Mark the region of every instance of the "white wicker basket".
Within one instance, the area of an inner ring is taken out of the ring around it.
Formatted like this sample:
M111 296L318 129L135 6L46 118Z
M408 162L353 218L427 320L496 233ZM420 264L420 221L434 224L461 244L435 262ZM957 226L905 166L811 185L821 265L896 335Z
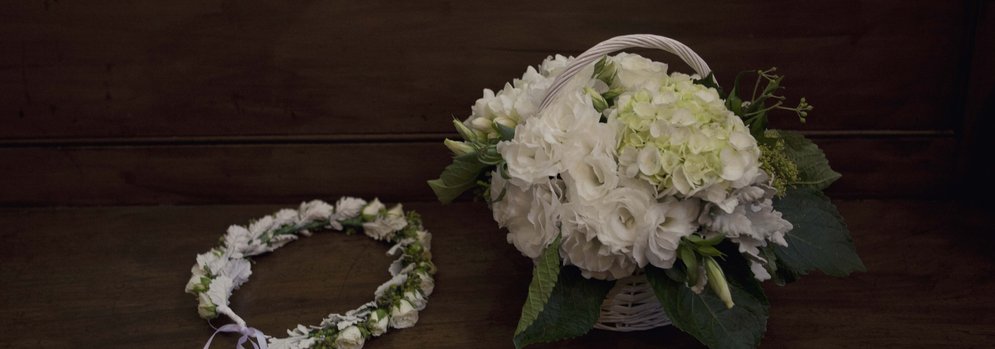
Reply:
M617 281L614 287L607 296L601 308L601 314L595 328L622 332L644 330L671 324L671 323L642 272L637 272L637 274ZM707 64L692 50L682 43L666 37L642 34L615 37L597 44L577 57L553 83L547 92L540 107L540 111L558 97L558 93L568 81L584 68L608 54L630 48L646 48L663 50L676 55L696 71L702 78L712 73Z

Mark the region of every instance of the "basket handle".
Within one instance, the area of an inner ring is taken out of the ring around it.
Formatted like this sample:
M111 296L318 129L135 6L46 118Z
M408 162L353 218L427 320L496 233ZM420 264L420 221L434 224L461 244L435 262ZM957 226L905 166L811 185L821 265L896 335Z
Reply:
M646 34L634 34L614 37L597 44L581 54L556 78L546 93L540 106L540 112L548 106L570 79L587 66L608 54L629 48L646 48L663 50L676 55L695 70L702 77L706 77L711 71L706 62L697 54L687 46L673 39L662 36Z

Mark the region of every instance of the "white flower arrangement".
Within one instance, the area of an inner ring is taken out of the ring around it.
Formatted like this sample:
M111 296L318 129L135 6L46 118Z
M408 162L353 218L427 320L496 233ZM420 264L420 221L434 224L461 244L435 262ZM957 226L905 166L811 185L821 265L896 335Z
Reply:
M435 267L431 260L430 246L431 234L424 229L419 215L413 211L405 212L400 204L389 209L377 199L368 203L362 199L343 197L334 206L319 200L303 203L297 210L285 209L252 222L247 226L231 225L223 238L220 246L198 256L185 290L198 298L198 315L209 320L224 314L235 323L219 327L218 332L235 332L243 334L243 341L252 337L262 346L274 349L323 348L361 349L367 339L383 335L389 328L405 328L413 326L418 321L418 313L427 305L427 297L433 292ZM376 290L374 300L344 314L330 314L317 326L299 325L288 332L288 338L269 337L252 328L229 307L229 299L233 291L246 282L252 273L249 258L270 252L301 236L309 236L317 229L330 229L350 233L360 231L371 238L393 244L388 253L399 256L389 269L392 278Z
M774 278L781 285L815 268L836 276L863 269L839 215L821 191L841 176L832 170L819 148L798 133L771 130L767 128L768 112L778 109L793 111L803 120L813 108L803 99L796 107L786 108L779 94L781 79L772 69L741 74L728 94L720 90L713 77L670 72L667 65L629 52L606 56L599 48L634 42L666 46L676 42L662 37L628 36L606 41L577 58L552 56L497 92L486 89L465 120L453 122L463 141L446 140L445 144L454 154L454 162L430 186L444 203L479 185L478 194L490 204L495 222L508 230L507 241L536 263L533 281L515 339L516 346L579 335L569 329L590 328L598 318L584 320L542 312L545 304L559 297L552 285L574 284L568 307L599 306L615 280L644 274L673 323L711 347L749 347L758 344L766 322L766 301L757 282ZM722 305L721 309L705 314L689 311L695 302ZM717 336L732 324L743 328L743 317L757 320L746 330ZM758 77L751 93L740 85L740 78L751 73ZM542 323L547 331L529 332L535 323ZM571 270L577 270L582 280L570 280ZM548 331L550 321L565 332ZM693 53L678 42L681 54ZM802 245L792 243L813 237ZM576 297L590 296L586 303Z

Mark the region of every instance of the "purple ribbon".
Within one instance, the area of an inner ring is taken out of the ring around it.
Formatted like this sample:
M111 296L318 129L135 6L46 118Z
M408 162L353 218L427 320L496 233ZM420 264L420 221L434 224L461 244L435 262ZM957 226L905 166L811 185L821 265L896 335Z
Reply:
M267 344L266 337L263 332L257 329L236 324L228 324L216 329L216 331L205 344L204 349L209 349L210 346L215 336L222 332L238 333L242 335L237 342L237 348L244 349L243 345L247 340L256 349L268 349ZM254 342L250 340L250 337L254 337L256 341Z

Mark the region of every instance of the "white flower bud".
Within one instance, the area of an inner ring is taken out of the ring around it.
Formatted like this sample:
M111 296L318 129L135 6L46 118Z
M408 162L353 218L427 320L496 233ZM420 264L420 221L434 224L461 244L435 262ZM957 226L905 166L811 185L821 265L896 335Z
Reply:
M413 327L418 320L418 311L406 300L401 299L397 306L393 307L389 322L391 327L399 329Z
M365 339L357 326L350 326L339 332L335 340L335 347L341 349L361 349L365 343Z
M379 336L386 332L389 324L389 316L385 310L379 309L371 314L368 326L372 336Z
M404 298L410 302L415 309L419 311L423 310L427 305L427 301L421 293L417 291L408 291L404 293Z
M200 317L207 319L213 318L217 316L216 306L211 301L210 297L205 293L200 293L198 296L199 303L198 308L198 313Z
M447 138L444 141L445 146L453 152L455 156L460 156L468 154L475 152L474 148L465 142L455 141Z
M376 198L373 201L368 203L362 210L362 216L365 221L372 221L378 216L380 211L387 207Z

